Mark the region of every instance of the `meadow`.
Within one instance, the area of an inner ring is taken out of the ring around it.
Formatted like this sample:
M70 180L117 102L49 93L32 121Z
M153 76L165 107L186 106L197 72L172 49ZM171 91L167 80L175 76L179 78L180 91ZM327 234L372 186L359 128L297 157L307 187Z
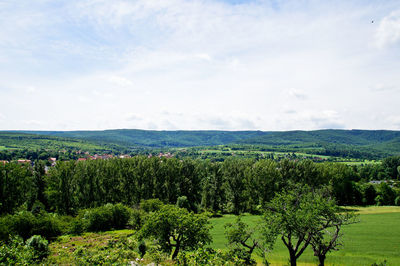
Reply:
M351 208L359 212L359 223L348 225L343 227L343 245L340 250L329 253L326 260L326 265L370 265L374 263L382 263L385 259L388 265L400 265L400 207L375 207L361 207ZM213 240L212 247L216 249L226 249L226 240L224 234L224 225L229 222L234 222L235 215L226 215L220 218L213 218L211 222L213 226L212 232ZM272 265L287 265L289 257L288 252L282 241L278 238L273 251L269 254L268 259ZM298 260L298 265L313 265L317 264L317 260L313 255L311 247L308 247L304 254ZM251 226L256 225L261 217L253 215L246 215L242 219ZM262 259L257 258L258 262Z
M359 223L354 224L343 227L343 245L339 250L328 254L325 265L370 265L383 263L386 259L386 265L400 265L400 207L386 206L372 207L355 207L349 208L359 212ZM55 241L50 244L51 254L46 262L52 264L79 263L84 261L99 262L105 262L104 257L127 258L137 250L136 245L131 241L136 231L124 229L97 233L85 233L80 236L67 235L61 236ZM235 215L224 215L223 217L210 219L213 226L211 232L213 241L210 246L215 249L227 250L224 232L226 223L234 221ZM271 265L288 265L288 252L286 248L278 237L273 251L267 256ZM317 265L317 260L312 253L311 246L308 248L298 261L298 265ZM262 216L252 215L244 215L243 220L251 226L255 226ZM165 257L160 261L161 265L170 265L174 263ZM142 263L150 263L154 258L146 256ZM254 257L261 265L261 257Z

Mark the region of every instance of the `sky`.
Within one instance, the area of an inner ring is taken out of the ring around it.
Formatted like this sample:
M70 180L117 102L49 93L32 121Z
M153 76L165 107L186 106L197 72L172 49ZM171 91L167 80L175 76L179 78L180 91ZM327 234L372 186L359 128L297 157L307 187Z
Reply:
M0 0L0 130L99 130L124 128L162 130L310 130L331 128L340 129L381 129L400 130L400 0L358 0L332 1L300 0L195 0L191 1L177 0L78 0Z

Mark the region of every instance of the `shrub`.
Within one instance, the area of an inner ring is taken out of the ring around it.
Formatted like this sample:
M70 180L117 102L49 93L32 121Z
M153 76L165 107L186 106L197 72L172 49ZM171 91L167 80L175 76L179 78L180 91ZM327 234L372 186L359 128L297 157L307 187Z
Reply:
M161 200L157 199L149 199L147 200L142 200L140 203L140 208L146 212L154 212L160 210L161 208L164 204Z
M112 208L113 224L113 228L118 229L124 228L127 225L131 215L129 214L131 213L130 209L122 204L118 203L118 204L111 206L113 205L109 206Z
M9 265L14 265L18 264L23 265L28 265L33 263L33 250L25 245L23 239L19 236L12 236L7 244L3 243L0 243L0 264Z
M85 232L86 228L84 220L83 221L82 217L78 216L71 221L69 231L68 229L68 233L73 234L79 235Z
M131 213L131 216L129 221L129 225L132 229L136 230L140 230L142 227L145 221L146 217L146 212L140 209L133 209Z
M33 259L36 260L41 260L49 255L50 253L48 242L47 240L43 238L39 235L34 235L26 241L26 246L32 249L33 251Z
M122 204L117 204L115 205L111 204L107 204L98 208L88 209L84 212L83 221L84 229L88 231L95 231L93 232L109 230L113 228L118 229L122 228L127 225L130 217L130 209ZM80 223L76 222L76 227L74 231L80 231L79 229Z
M396 206L400 206L400 196L397 196L395 200L395 204Z
M96 232L99 231L103 231L111 229L113 220L112 209L106 206L95 208L86 210L86 211L83 218L85 222L85 229L88 231L92 231Z
M24 240L28 239L29 237L33 235L33 231L35 226L36 226L36 217L30 212L26 211L22 211L20 212L15 214L8 218L10 218L9 224L10 228L9 228L12 234L20 235Z
M214 249L207 247L209 248L200 248L192 252L183 252L179 254L176 260L176 265L185 265L183 266L190 265L232 265L232 261L227 260L228 256L219 250L215 251Z
M41 213L40 215L36 216L34 227L32 229L32 235L40 235L48 239L56 237L62 234L62 223L57 214L53 214Z
M190 210L190 204L186 196L180 196L182 197L178 197L176 204L177 207L182 208L187 208L185 209Z

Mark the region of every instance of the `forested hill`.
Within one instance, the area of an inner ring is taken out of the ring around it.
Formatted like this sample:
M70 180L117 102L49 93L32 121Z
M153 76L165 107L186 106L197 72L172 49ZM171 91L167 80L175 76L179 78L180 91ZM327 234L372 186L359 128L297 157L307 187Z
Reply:
M115 130L95 131L20 131L17 133L25 133L72 139L77 139L103 146L114 145L129 148L136 147L165 148L203 146L226 145L230 144L241 145L253 145L269 147L274 150L291 151L308 151L313 153L337 156L364 157L383 157L393 155L400 155L400 131L378 130L326 130L304 131L185 131L161 131L129 129L119 129Z
M304 131L288 131L266 132L264 133L270 133L240 141L241 143L275 145L287 145L311 143L331 143L353 145L370 145L387 143L393 144L400 143L400 131L378 130L337 130L330 129L326 130Z
M221 145L235 143L242 140L259 137L268 134L268 132L254 131L198 131L160 131L148 130L126 129L118 129L114 130L94 131L21 131L25 133L47 135L60 137L75 138L95 142L101 144L116 144L130 147L134 146L153 147L159 148L168 147L180 147L203 146Z
M320 154L338 156L343 157L347 156L354 157L365 157L376 158L400 154L400 131L378 130L333 130L300 131L293 131L271 132L265 135L238 141L242 144L263 145L278 148L284 148L287 150L311 150L320 151Z

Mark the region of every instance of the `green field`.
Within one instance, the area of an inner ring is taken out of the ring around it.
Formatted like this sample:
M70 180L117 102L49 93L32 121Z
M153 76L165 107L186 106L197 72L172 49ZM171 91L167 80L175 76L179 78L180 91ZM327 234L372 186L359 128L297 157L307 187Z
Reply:
M359 213L359 223L343 227L343 247L338 251L328 254L326 261L326 265L370 265L375 262L381 263L386 259L388 265L400 265L400 207L366 207L364 208L355 208ZM221 218L213 218L211 222L214 227L212 230L213 240L212 247L218 249L226 249L226 241L224 235L224 225L228 222L233 222L235 216L231 215L227 215ZM289 256L286 248L280 239L278 239L274 249L269 256L269 261L274 265L287 265ZM298 261L299 265L315 265L317 260L313 255L310 246ZM255 225L259 220L260 216L247 215L242 219L250 225Z

